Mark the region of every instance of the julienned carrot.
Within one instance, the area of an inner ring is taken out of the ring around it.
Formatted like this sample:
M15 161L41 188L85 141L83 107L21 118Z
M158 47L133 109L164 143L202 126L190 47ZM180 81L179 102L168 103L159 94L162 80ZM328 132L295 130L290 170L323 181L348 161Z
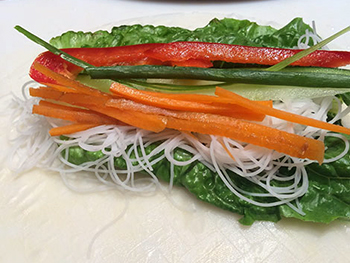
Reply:
M103 124L121 124L117 120L98 113L83 109L69 106L62 105L58 105L58 104L45 101L40 101L38 105L33 105L33 113L43 115L49 117L66 120L79 123Z
M225 116L216 114L202 113L198 112L182 111L173 110L161 108L144 104L134 101L126 99L112 99L106 102L106 106L110 108L114 108L130 112L141 112L148 115L155 115L162 116L166 118L168 117L172 117L186 120L197 119L205 119L209 116L212 116L218 119L227 120L234 120L238 118L233 118L229 116Z
M322 163L323 157L324 147L322 142L281 131L275 129L225 116L204 113L173 111L150 106L128 100L124 100L132 107L127 111L125 105L118 108L109 107L103 104L104 98L98 97L98 98L83 94L65 93L53 90L40 88L35 92L31 89L31 94L39 95L44 98L55 98L59 101L69 103L78 106L85 107L117 119L124 122L137 127L157 132L165 128L170 128L182 131L186 131L223 136L232 138L243 142L250 143L278 151L295 157L312 159ZM89 97L92 102L88 103Z
M90 107L90 109L94 110L101 113L119 120L123 122L132 126L148 130L155 132L159 132L165 129L167 120L163 116L159 115L149 115L142 112L132 111L128 112L124 110L112 108L102 105L98 107L94 106Z
M212 116L212 118L216 118L218 120L226 121L239 119L233 117L215 114L197 112L183 111L173 110L161 108L144 104L134 101L126 99L112 99L106 102L106 106L110 108L114 108L130 112L138 112L143 113L149 115L156 115L166 117L164 118L171 117L187 120L198 119L208 119L208 116Z
M63 92L47 87L42 86L38 88L30 88L29 91L30 96L35 97L39 97L44 99L48 99L52 100L59 101L60 96L62 96Z
M137 92L141 92L148 95L156 97L171 99L177 100L192 101L203 103L216 105L217 103L218 105L225 104L236 104L231 99L227 98L209 95L203 94L176 93L167 93L151 91L143 90L137 90ZM113 83L110 89L111 92L117 94L123 94L124 92L128 92L128 90L124 91L123 92L122 88L130 89L131 91L135 89L124 86L124 88L122 84L118 83ZM254 101L254 102L271 107L273 106L273 101L271 100L267 100L265 101Z
M52 128L49 132L51 136L56 136L72 134L77 132L84 131L91 128L98 126L98 124L94 123L95 124L85 123L75 123L77 124L72 124L64 126L56 127Z
M66 93L55 90L49 88L41 87L36 89L32 88L30 90L30 95L36 97L40 97L44 99L49 99L70 104L71 105L82 107L86 108L113 118L127 124L144 129L156 132L162 131L166 126L166 120L163 116L157 115L151 115L138 111L126 111L122 109L107 107L105 104L108 99L108 97L103 96L99 97L95 97L90 95L85 94L71 93Z
M173 114L184 115L200 113L206 113L215 114L219 116L225 116L254 121L262 121L265 116L254 113L248 111L246 112L243 110L239 112L238 111L234 112L227 113L227 112L220 111L214 112L216 111L208 112L207 111L201 112L196 111L184 110L173 110L145 104L137 102L132 100L124 99L118 99L114 98L116 99L111 99L107 101L105 105L112 108L117 108L122 109L128 111L137 111L149 114L158 114L166 116L172 116Z
M133 112L131 111L141 112L145 114L156 115L168 117L173 117L183 119L199 119L205 117L211 113L206 113L186 111L172 110L148 105L131 100L125 99L109 99L105 105L109 107L114 108L120 109L126 111ZM239 119L229 116L221 115L217 114L210 114L218 119L223 118L230 118ZM249 115L245 115L248 117L249 119Z
M57 84L49 83L42 83L42 84L50 87L62 92L78 93L80 92L75 89L65 86Z
M43 106L45 106L56 109L60 109L74 111L82 111L91 112L89 111L79 107L75 107L67 105L66 105L59 103L55 103L45 100L40 100L38 104L38 105Z
M29 91L30 95L34 97L40 97L44 99L48 99L58 101L65 102L71 105L73 105L81 107L90 108L87 106L96 106L103 105L107 102L109 98L104 96L99 97L95 97L90 95L78 93L63 92L53 89L49 87L40 87L38 88L30 88Z
M31 65L34 69L48 77L53 80L57 82L56 84L63 86L65 86L73 89L81 93L93 96L101 97L102 96L108 96L107 93L104 93L98 90L85 85L77 81L68 78L59 74L40 64L36 62Z
M198 99L194 98L191 100L188 98L184 100L180 98L187 97L184 95L177 97L172 94L169 96L155 92L147 92L127 87L124 85L117 83L113 83L110 88L110 91L115 94L128 99L148 105L167 109L185 111L211 113L216 114L249 120L262 121L265 116L259 113L250 111L249 109L230 103L232 100L217 98L219 97L206 95L198 96ZM113 99L106 105L113 106L113 103L117 103L119 102ZM192 97L194 95L186 94Z
M284 111L258 104L237 94L219 87L217 87L215 93L218 96L232 99L236 104L250 109L257 112L271 116L291 122L318 128L350 135L350 129L346 128L342 126L332 124L314 119Z
M189 112L173 111L150 106L127 100L119 100L126 102L118 108L113 108L100 104L93 103L85 105L86 98L81 97L88 95L74 94L61 94L61 96L56 96L61 101L68 103L72 102L76 105L83 106L115 118L121 120L125 117L125 113L128 114L128 119L134 120L135 124L129 123L130 125L155 131L155 128L158 122L149 122L148 118L152 118L163 121L160 131L166 127L183 131L195 132L223 136L275 150L295 157L316 160L321 163L323 159L324 146L322 142L292 134L265 126L229 117L212 114ZM147 127L143 127L142 122L146 119ZM45 97L45 89L41 95ZM128 104L130 109L126 111L127 107Z
M299 158L307 158L312 160L316 160L321 164L324 158L324 146L323 142L294 134L289 133L276 129L258 124L236 119L237 120L231 119L226 121L216 119L216 116L209 116L204 119L181 119L170 117L167 120L167 127L170 128L182 131L187 131L221 136L231 138L240 141L275 150L288 155Z
M275 150L295 157L316 160L320 163L323 161L324 149L323 142L289 133L272 128L226 116L222 116L214 114L168 110L142 104L128 100L115 100L115 106L127 109L136 109L147 114L157 114L167 117L167 123L166 127L182 131L195 132L222 136L230 138Z

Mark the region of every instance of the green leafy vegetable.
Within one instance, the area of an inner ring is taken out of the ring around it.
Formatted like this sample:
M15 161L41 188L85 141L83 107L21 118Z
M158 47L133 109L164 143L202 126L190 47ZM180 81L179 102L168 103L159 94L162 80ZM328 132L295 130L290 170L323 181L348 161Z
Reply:
M302 18L296 18L284 27L278 30L269 26L262 26L247 20L238 20L230 18L221 19L213 19L207 26L193 30L194 31L178 27L155 26L149 25L144 26L140 25L126 25L112 28L111 32L106 31L88 32L76 32L70 31L63 34L50 40L51 44L58 48L97 47L108 47L130 45L146 43L165 43L179 41L191 41L212 42L242 45L271 47L290 48L297 46L298 39L304 34L306 30L312 31L312 28L303 22Z
M350 92L346 92L348 93L340 94L339 95L339 96L346 105L350 105Z
M293 217L308 221L321 222L327 223L339 218L350 219L350 154L348 153L343 158L331 163L321 165L312 164L307 166L309 181L309 186L308 191L300 200L301 205L306 215L302 216L289 208L285 207L281 207L281 213L287 217ZM334 137L327 137L325 143L326 147L328 148L325 154L325 158L331 158L338 155L344 149L344 143L340 140Z
M312 164L307 168L309 175L309 187L308 191L299 201L306 215L300 215L286 205L275 207L259 207L251 204L239 198L229 190L217 174L212 171L199 161L195 161L191 165L181 166L175 166L174 175L174 185L182 185L198 198L203 201L207 202L223 209L242 215L241 224L250 225L255 221L262 220L275 222L279 221L282 217L292 217L307 221L328 223L338 218L350 218L350 158L347 154L346 156L331 164L324 164L320 166L316 164ZM68 161L74 164L80 165L86 162L94 161L105 156L101 151L91 152L84 150L78 146L69 148ZM170 180L170 163L164 158L153 166L155 175L160 179L169 182ZM231 179L245 191L264 192L261 188L247 179L233 173L230 173ZM330 136L326 141L327 152L325 157L330 158L336 156L344 147L341 140ZM190 159L192 155L184 150L176 148L174 152L174 159L178 161L185 161ZM125 160L121 157L116 157L114 162L117 167L122 169L126 168ZM155 142L146 148L146 153L150 153L157 145ZM251 198L255 200L268 202L275 201L270 198ZM279 171L287 173L289 171Z

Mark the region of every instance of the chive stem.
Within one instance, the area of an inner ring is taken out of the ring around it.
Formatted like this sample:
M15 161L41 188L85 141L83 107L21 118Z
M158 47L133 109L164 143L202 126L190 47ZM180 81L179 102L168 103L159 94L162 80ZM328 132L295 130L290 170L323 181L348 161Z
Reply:
M93 67L93 65L74 57L63 51L59 49L58 49L42 39L35 35L30 32L22 27L18 25L14 27L18 32L19 32L26 36L27 38L40 45L47 49L49 51L55 54L60 56L63 59L77 66L84 68L84 69L88 67Z
M350 26L349 26L329 37L313 46L310 47L302 51L301 51L294 55L266 69L266 71L278 71L286 67L296 61L299 60L304 57L321 48L342 35L350 31Z

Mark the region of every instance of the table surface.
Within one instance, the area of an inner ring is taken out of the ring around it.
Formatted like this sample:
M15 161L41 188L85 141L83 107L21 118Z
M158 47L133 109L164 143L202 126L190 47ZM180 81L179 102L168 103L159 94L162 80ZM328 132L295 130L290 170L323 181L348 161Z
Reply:
M158 191L149 197L113 191L85 194L80 194L67 189L58 174L37 169L16 177L6 167L6 153L8 149L8 127L0 120L1 137L0 165L0 262L347 262L348 258L350 234L350 223L338 221L328 225L311 224L292 220L283 220L279 223L259 222L248 228L237 223L239 216L220 210L196 200L183 189L175 188L170 196ZM218 16L244 18L272 25L283 25L300 15L308 24L315 20L319 34L326 36L349 25L350 1L344 0L330 5L329 1L295 0L201 1L74 0L47 1L39 0L0 0L0 59L0 94L3 99L10 92L19 95L22 84L28 80L28 69L34 57L44 50L13 30L14 25L20 25L46 39L68 30L78 30L89 31L114 25L151 22L171 25L188 26L204 25L209 19ZM343 36L333 44L350 51L350 36Z

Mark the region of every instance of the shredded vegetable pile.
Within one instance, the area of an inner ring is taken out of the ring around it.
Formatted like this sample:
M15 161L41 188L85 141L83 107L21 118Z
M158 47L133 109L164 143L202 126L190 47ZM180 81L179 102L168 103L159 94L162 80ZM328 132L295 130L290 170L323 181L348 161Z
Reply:
M120 77L119 68L138 67L139 57L135 65L117 65L112 70L113 77L102 67L91 66L88 62L78 62L80 66L66 64L49 53L42 53L32 65L31 76L41 82L41 86L24 86L32 98L13 101L14 123L19 134L14 141L13 151L10 155L14 169L21 172L37 166L59 172L67 186L76 191L91 191L117 188L138 192L153 191L158 188L164 189L161 180L169 182L169 190L174 185L182 185L200 199L244 216L239 222L250 225L257 220L277 221L284 217L294 217L309 221L328 222L338 218L350 218L350 206L346 197L350 191L349 177L338 172L331 176L330 171L340 163L348 163L350 129L338 125L350 110L349 106L343 109L345 95L283 100L251 100L220 86L221 82L215 84L214 92L210 95L177 91L169 93L160 92L159 88L168 84L156 84L158 89L142 79L114 79ZM306 74L303 85L310 76L317 78L321 75L338 82L333 84L347 90L346 81L348 75L347 70L306 68L304 73L292 68L292 74ZM158 56L164 48L168 57L177 54L168 51L169 46L161 44L151 49L138 46L141 60L166 69L174 67L167 57L165 66L156 64L162 59ZM96 77L101 69L104 77L113 79L108 90L101 91L75 80L78 72ZM179 56L172 57L170 61L176 61L176 68L207 67L208 63L196 53L196 58L178 60ZM96 180L102 184L96 184L97 188L79 188L73 182L77 180ZM275 70L254 69L255 73L270 74ZM306 35L300 34L298 39L309 38L311 28L307 28ZM340 59L344 62L348 54L343 52ZM287 69L282 71L281 79L289 73ZM320 37L310 34L314 43ZM324 198L317 204L311 200ZM328 83L321 79L319 85ZM75 62L74 56L67 61ZM58 62L55 68L49 65ZM332 211L324 209L332 206ZM207 74L212 70L205 68ZM176 44L169 48L178 48ZM141 65L140 70L147 69Z

